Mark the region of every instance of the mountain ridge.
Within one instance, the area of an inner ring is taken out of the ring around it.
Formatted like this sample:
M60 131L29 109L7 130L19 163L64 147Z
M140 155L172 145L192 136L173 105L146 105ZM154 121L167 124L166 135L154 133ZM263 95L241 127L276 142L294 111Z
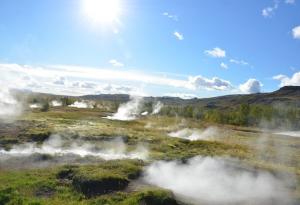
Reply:
M224 107L243 103L254 104L262 104L266 105L282 103L294 104L300 107L300 86L285 86L273 92L265 93L245 94L227 95L215 97L207 98L200 98L184 99L177 97L161 96L163 97L145 97L144 100L155 101L161 101L167 104L201 104L208 107ZM80 97L87 100L114 100L119 97L122 101L128 101L130 98L130 96L126 94L120 94L116 95L112 94L102 94L98 95L85 95Z

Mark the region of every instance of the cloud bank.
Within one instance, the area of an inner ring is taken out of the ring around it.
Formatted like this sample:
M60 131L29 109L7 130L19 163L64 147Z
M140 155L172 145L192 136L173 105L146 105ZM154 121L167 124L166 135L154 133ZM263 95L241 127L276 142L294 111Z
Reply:
M13 86L18 89L27 89L36 92L43 92L47 93L50 89L52 94L71 95L100 94L115 94L122 93L120 94L140 95L144 96L142 85L161 86L172 88L180 88L186 90L194 90L198 89L211 90L227 90L232 87L230 82L217 77L207 78L202 76L178 77L173 77L169 75L156 74L152 74L129 70L95 68L91 67L64 65L35 66L12 64L0 64L0 70L1 74L0 78L4 83L15 82Z

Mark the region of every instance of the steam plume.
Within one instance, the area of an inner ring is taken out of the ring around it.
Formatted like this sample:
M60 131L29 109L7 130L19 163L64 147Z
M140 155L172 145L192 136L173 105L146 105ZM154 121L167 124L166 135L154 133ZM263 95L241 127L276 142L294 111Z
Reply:
M163 106L163 104L159 101L155 104L154 104L152 113L150 114L154 115L159 113Z
M131 159L135 158L140 159L146 159L148 154L147 150L141 146L138 146L137 149L131 152L127 152L127 147L121 138L116 138L115 140L106 142L99 145L84 142L80 140L62 140L61 135L53 135L39 147L36 143L30 143L19 145L15 145L9 151L4 150L0 150L0 155L7 156L28 156L34 154L44 154L53 156L58 155L58 156L69 155L76 155L80 157L84 157L88 156L101 158L105 160L120 159L130 158Z
M191 129L187 128L177 131L169 133L169 136L172 137L181 138L186 139L192 141L209 139L212 137L213 137L217 136L218 132L217 128L213 127L209 127L203 130L193 129Z
M143 98L139 97L134 97L128 102L120 105L118 109L117 113L111 116L107 116L106 118L112 120L130 121L133 120L137 119L137 118L140 114L142 107Z
M292 137L300 137L300 131L284 131L282 132L278 132L274 134L289 136Z
M289 198L287 194L287 190L281 181L269 173L260 171L251 172L238 166L237 162L220 158L200 157L196 157L191 159L185 164L176 161L170 162L166 162L162 161L154 163L147 168L145 174L145 180L149 183L164 188L172 190L176 195L178 197L184 201L194 204L245 204L276 204L281 205L286 204L290 204Z
M28 106L32 109L42 108L41 107L43 106L40 104L31 104Z
M6 120L4 119L15 117L21 113L21 109L22 109L21 103L16 100L11 93L9 89L1 85L0 86L0 120Z
M62 106L62 102L57 100L53 100L52 102L51 100L51 105L54 107L58 107Z
M69 107L82 108L86 108L84 109L89 108L93 108L93 105L91 103L83 101L79 102L81 101L76 101L71 105L69 105Z

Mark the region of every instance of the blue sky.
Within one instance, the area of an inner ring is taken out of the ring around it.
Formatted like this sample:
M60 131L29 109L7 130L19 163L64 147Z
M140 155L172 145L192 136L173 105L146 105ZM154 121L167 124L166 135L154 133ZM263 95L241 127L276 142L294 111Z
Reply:
M24 1L14 0L1 0L0 5L0 70L2 74L1 81L7 85L36 91L75 95L93 93L126 93L152 95L167 95L208 97L236 93L268 92L275 90L284 85L300 85L300 26L300 1L296 0L178 0L117 0L120 11L113 22L94 22L83 10L86 1L98 1L96 0L30 0Z

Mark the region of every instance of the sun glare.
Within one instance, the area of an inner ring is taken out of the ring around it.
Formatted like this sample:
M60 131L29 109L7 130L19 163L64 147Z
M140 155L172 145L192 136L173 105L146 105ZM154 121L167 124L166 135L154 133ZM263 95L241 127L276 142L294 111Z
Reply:
M121 12L121 7L120 0L82 0L83 4L82 7L84 15L93 23L111 24L118 21L118 18Z

